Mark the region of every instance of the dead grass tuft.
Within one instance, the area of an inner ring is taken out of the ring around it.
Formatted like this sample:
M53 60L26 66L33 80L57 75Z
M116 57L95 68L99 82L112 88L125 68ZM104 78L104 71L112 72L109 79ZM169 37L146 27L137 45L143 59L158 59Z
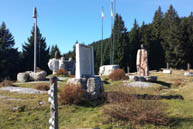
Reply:
M63 91L61 91L59 95L60 95L60 99L59 99L61 104L63 105L68 104L70 105L75 104L81 104L86 100L85 98L87 97L87 93L86 91L82 89L80 85L67 85L65 86Z
M120 69L116 69L118 70L115 70L107 77L113 81L122 80L126 79L125 73L124 70Z
M43 84L38 84L36 85L36 89L44 91L48 91L50 89L49 84L47 84L41 83Z
M13 85L13 81L11 81L6 79L4 80L0 83L0 87L8 86L12 86Z
M167 108L167 105L164 104L158 100L151 100L137 99L136 95L131 95L127 88L123 88L122 90L116 92L112 92L109 96L107 93L107 100L108 104L104 106L104 114L106 114L110 119L108 120L113 121L113 120L118 121L123 121L124 123L128 123L128 121L134 126L148 123L160 125L166 125L168 122L167 116L165 112Z

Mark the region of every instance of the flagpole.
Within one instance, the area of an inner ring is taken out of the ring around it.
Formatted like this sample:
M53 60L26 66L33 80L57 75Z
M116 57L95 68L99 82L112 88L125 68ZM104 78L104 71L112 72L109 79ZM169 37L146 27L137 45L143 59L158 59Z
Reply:
M112 18L113 23L112 24L112 29L114 26L114 22L116 14L116 0L113 0L114 4L113 2L113 12L114 10L113 14L114 14ZM114 64L114 42L115 40L114 31L112 31L113 39L113 49L112 60L112 64Z
M111 66L113 63L113 35L114 37L113 32L113 14L114 16L113 11L113 0L111 2L111 34L112 32L111 41L110 54L110 62Z
M101 66L104 64L102 63L103 61L103 21L104 17L103 6L102 9L102 34L101 47Z
M37 34L36 36L37 32L37 11L36 7L34 8L33 17L35 22L34 23L34 72L36 72L36 68L37 64L36 60L38 59L36 59L37 55Z

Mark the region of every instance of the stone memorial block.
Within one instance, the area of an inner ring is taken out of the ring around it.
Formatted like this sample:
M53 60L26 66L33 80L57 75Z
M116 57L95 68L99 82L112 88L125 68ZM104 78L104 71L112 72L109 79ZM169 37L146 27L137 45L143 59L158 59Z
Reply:
M99 70L99 75L102 76L106 75L107 76L111 74L114 70L119 69L119 65L103 65L105 66L101 66Z
M94 76L94 58L93 47L89 46L82 45L80 44L76 44L76 75L75 77L77 78L90 77Z

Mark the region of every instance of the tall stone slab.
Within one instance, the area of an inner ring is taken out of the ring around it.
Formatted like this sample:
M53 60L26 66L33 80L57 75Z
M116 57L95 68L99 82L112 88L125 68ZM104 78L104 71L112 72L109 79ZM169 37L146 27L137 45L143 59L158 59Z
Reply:
M90 77L94 76L94 58L93 47L89 46L82 45L80 44L76 44L76 70L75 77L78 79L85 77Z

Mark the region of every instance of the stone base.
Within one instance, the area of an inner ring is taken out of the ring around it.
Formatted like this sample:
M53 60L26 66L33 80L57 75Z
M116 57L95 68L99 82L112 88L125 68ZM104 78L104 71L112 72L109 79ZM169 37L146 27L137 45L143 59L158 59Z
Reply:
M172 74L172 70L170 69L163 69L163 73L170 74Z
M76 78L72 78L67 81L67 84L70 84L81 85L83 89L84 89L88 92L89 96L89 99L94 100L92 99L96 99L102 96L104 92L104 89L102 81L100 77L98 76L94 76L96 77L82 78L78 79Z
M191 72L186 71L184 74L184 76L186 76L193 77L193 73Z
M154 82L157 81L157 76L139 76L131 75L130 77L129 75L129 80L136 81L146 82L146 81L150 82Z
M105 66L101 66L99 70L99 75L101 76L105 76L103 75L107 76L113 72L114 70L119 69L119 65L103 65Z
M35 72L29 71L27 71L23 73L18 73L17 76L17 81L21 82L34 81L41 81L45 80L47 73L44 71L33 73Z

